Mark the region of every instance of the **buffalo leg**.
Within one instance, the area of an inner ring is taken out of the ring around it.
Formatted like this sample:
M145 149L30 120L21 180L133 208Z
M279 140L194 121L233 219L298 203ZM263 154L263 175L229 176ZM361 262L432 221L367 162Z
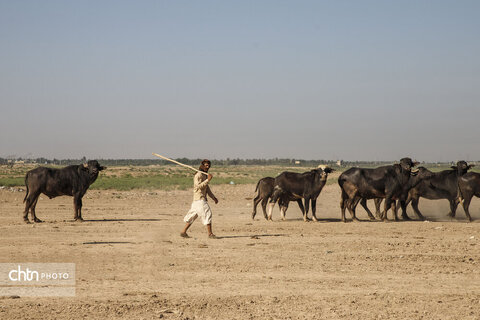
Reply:
M265 219L268 220L267 212L266 210L268 202L268 197L267 197L263 199L261 203L262 209L264 216ZM255 216L252 216L252 220L253 218Z
M394 214L394 220L396 221L400 220L398 218L397 210L398 212L397 208L397 204L395 200L393 200L392 203L392 210Z
M273 221L272 217L273 213L273 209L275 205L275 203L281 199L282 195L282 190L280 189L275 189L270 199L268 211L268 218L267 220ZM280 203L279 201L279 205L280 207ZM281 211L281 208L280 209Z
M73 202L74 206L74 220L77 220L78 218L78 203L77 196L74 196Z
M38 196L33 203L30 210L31 210L31 217L34 222L39 223L44 222L36 217L36 213L35 211L38 200Z
M349 212L352 217L352 221L354 216L355 216L355 212L353 211L352 206L354 199L350 199L346 200L346 208L347 208Z
M450 212L446 215L453 218L454 218L456 214L456 210L458 205L460 202L459 198L455 198L454 200L449 200L450 204Z
M84 220L83 219L81 215L82 199L82 198L80 195L75 195L74 198L74 220L80 221Z
M286 212L288 208L288 200L284 202L282 198L280 198L278 203L279 205L280 213L283 221L284 219L285 221Z
M281 218L283 221L287 219L285 218L286 214L286 207L279 205L280 212L281 216Z
M289 201L285 201L287 202L282 202L281 207L279 204L282 217L282 220L286 220L286 212L287 210L289 205Z
M275 204L279 198L279 194L278 192L274 192L274 193L270 199L268 206L267 220L273 221L272 217L273 213L273 209L275 205Z
M385 200L384 207L384 211L382 216L382 220L384 221L388 221L388 217L387 215L388 211L391 207L392 203L392 201L391 197L386 197Z
M404 205L403 207L401 203L402 213L402 218L405 220L411 220L408 216L406 211L408 204L409 204L414 200L412 199L416 198L418 202L418 196L414 197L413 198L412 193L408 193L408 194L407 198L405 202L405 207ZM412 204L412 209L413 207L413 202ZM417 215L417 216L419 215L415 212Z
M469 211L469 207L471 200L473 196L471 195L467 195L464 199L463 203L463 207L465 212L465 214L467 218L471 223L472 220Z
M419 202L419 198L412 198L411 205L415 213L418 217L421 220L425 220L425 218L419 210L418 205Z
M34 204L36 204L37 201L40 194L38 193L33 193L35 194L30 193L26 198L25 202L26 202L25 206L24 217L23 217L25 222L28 223L30 222L28 218L28 214ZM32 217L33 219L33 216Z
M28 214L30 210L31 203L31 199L27 196L26 200L24 201L26 202L25 207L23 218L24 222L29 223L30 223L29 219L28 218Z
M257 206L260 201L264 200L265 199L260 199L260 195L258 195L254 198L253 203L253 211L251 217L252 215L252 220L254 219L256 214L256 210ZM262 204L263 206L263 203ZM266 216L266 213L265 214Z
M356 216L356 207L361 199L360 197L355 197L354 199L350 199L350 200L347 205L347 209L348 208L351 215L353 221L359 221L357 217Z
M305 204L304 203L305 209L303 216L305 222L309 221L308 214L310 202L310 199L309 198L305 198L304 200Z
M456 208L457 210L458 203L457 199L453 200L449 200L450 206L450 211L448 215L449 216L454 217L456 213Z
M382 218L382 214L380 209L381 203L384 200L381 198L376 198L374 199L375 207L376 211L375 214L378 219L380 219Z
M360 202L360 203L362 206L366 211L368 215L370 220L375 220L375 218L369 209L367 205L367 200L368 199L362 198Z
M418 204L419 197L418 196L414 197L412 197L410 193L409 193L406 200L400 200L400 204L402 211L402 219L405 220L411 220L407 213L407 207L410 202L412 202L412 209L413 207L413 199L416 199ZM422 214L418 211L418 212L419 213L415 212L420 220L425 220Z
M341 218L343 222L346 222L345 213L346 201L348 201L348 195L342 190L341 200L340 202L341 214Z
M297 202L297 203L302 213L302 217L304 215L305 209L303 204L302 199L298 199Z
M312 217L313 221L318 221L317 217L316 216L316 199L312 199L311 201L312 205Z
M78 200L79 205L78 206L78 219L81 221L83 221L82 212L82 199L81 196Z
M273 219L272 220L273 209L275 205L275 202L271 202L271 200L268 205L267 222L268 220L272 221Z

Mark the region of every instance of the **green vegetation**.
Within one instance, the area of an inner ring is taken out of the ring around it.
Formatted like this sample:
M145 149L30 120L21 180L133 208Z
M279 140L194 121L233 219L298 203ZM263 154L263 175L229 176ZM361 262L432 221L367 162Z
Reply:
M0 186L13 187L18 186L22 186L25 184L24 181L24 177L1 177L0 180Z

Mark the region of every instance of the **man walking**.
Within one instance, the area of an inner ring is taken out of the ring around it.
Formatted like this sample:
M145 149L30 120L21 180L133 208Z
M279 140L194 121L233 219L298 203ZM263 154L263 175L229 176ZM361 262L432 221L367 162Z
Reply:
M208 237L212 239L218 239L212 231L212 213L209 205L207 201L207 194L217 205L218 200L211 191L208 184L213 177L211 174L206 175L202 172L207 173L211 165L209 160L206 159L201 162L199 169L201 172L197 172L194 177L193 200L191 207L184 219L186 224L183 230L180 234L181 237L188 238L187 230L199 215L202 220L202 222L207 228Z

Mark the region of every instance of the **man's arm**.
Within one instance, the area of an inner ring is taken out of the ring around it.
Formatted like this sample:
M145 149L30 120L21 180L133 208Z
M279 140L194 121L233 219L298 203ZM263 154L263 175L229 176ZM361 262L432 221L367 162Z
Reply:
M207 188L206 191L208 195L208 197L209 195L211 199L214 200L215 204L219 203L218 202L218 200L213 193L208 185L207 184Z
M202 181L202 176L203 174L199 172L199 173L196 174L194 180L194 191L198 191L208 186L209 181L211 180L213 176L210 174L208 174L208 176L206 180Z

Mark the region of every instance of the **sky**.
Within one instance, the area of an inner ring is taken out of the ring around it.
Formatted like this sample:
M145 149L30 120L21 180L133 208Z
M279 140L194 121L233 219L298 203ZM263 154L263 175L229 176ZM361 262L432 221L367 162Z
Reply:
M284 1L280 0L198 1L14 1L0 0L0 157L40 157L63 159L140 159L154 158L152 152L173 158L275 158L390 161L407 156L420 161L480 160L480 1L407 0L403 1Z

